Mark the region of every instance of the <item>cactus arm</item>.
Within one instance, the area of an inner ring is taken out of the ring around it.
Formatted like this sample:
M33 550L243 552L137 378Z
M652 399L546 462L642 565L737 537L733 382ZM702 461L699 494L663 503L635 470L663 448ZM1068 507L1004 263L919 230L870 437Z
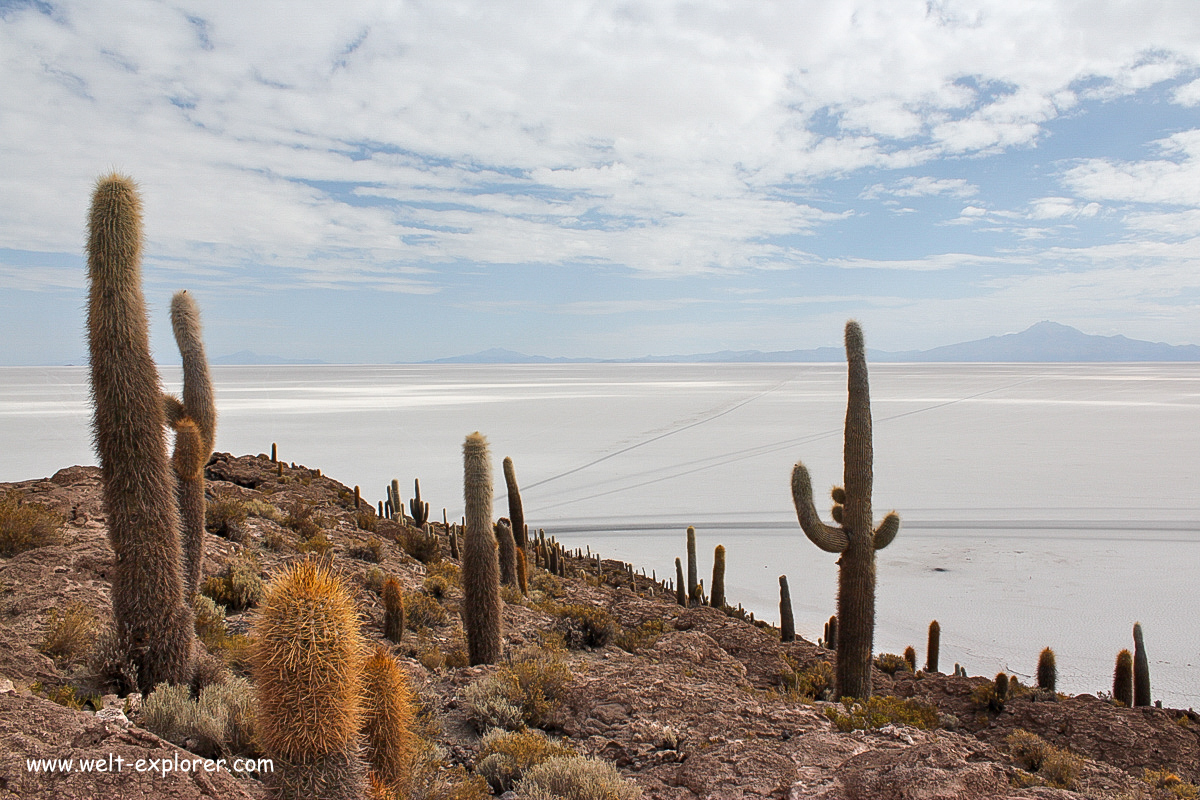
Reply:
M899 516L893 511L886 515L874 533L874 546L877 551L888 546L898 533L900 522Z
M202 339L199 310L192 296L185 290L181 290L172 297L170 312L174 336L181 356L183 368L183 404L187 414L193 418L201 435L204 449L211 453L215 442L216 411L212 384Z
M163 405L167 425L176 430L180 422L186 415L183 403L175 395L168 393L164 393L163 398Z
M797 462L793 468L792 479L792 495L799 522L807 537L817 546L827 552L842 553L848 546L848 538L843 530L826 525L821 521L813 503L811 480L807 469L801 462Z

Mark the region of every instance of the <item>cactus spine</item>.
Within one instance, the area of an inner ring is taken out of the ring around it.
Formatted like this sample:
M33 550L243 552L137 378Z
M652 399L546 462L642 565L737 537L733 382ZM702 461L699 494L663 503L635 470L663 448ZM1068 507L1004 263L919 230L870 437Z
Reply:
M517 546L523 549L529 546L523 511L523 506L512 460L509 456L503 460L503 472L505 478L510 521Z
M927 658L925 667L925 671L931 673L937 673L938 669L940 642L940 625L937 620L933 620L929 625L927 647Z
M192 296L186 291L179 291L172 297L171 318L174 336L182 359L183 374L182 403L169 395L166 402L168 421L176 432L175 452L172 461L175 472L183 535L184 581L185 594L190 595L198 589L203 568L205 527L204 468L213 450L215 439L216 413L213 389L202 339L199 310Z
M786 576L782 574L779 578L780 592L780 601L779 605L781 622L781 642L791 642L795 640L794 620L789 588Z
M855 321L846 324L845 339L848 367L848 395L844 442L844 489L833 490L840 527L828 526L821 521L814 507L811 482L807 468L800 461L795 464L792 475L792 494L799 522L807 537L822 550L841 554L839 572L836 695L842 697L867 698L872 694L871 673L875 606L875 552L891 543L899 529L899 517L893 512L888 514L877 528L873 527L871 500L873 459L868 376L862 330Z
M726 604L724 583L725 571L726 550L723 545L717 545L714 552L713 572L710 605L715 608L723 608Z
M495 663L501 656L501 602L499 588L498 546L492 528L492 500L493 496L492 473L487 441L482 434L476 432L466 437L464 444L464 495L466 519L462 550L462 576L464 596L462 612L471 665Z
M399 583L395 577L389 577L383 585L382 596L384 607L384 618L383 631L385 638L392 642L401 643L406 623L402 591Z
M500 574L500 580L502 585L512 586L516 585L516 547L511 526L508 519L502 518L494 525L494 534L497 540Z
M1117 655L1114 672L1113 685L1113 699L1122 703L1128 707L1132 707L1134 702L1134 674L1133 657L1128 649L1122 649Z
M687 587L688 605L696 605L700 603L701 593L698 581L698 567L696 545L695 527L689 526L686 533L687 554L688 562Z
M1145 650L1142 629L1139 623L1135 623L1133 630L1135 646L1133 658L1133 694L1135 706L1151 706L1151 696L1148 658Z
M1055 654L1051 648L1046 647L1041 652L1038 660L1036 674L1037 684L1040 689L1053 692L1056 688L1057 671Z
M141 203L132 180L113 174L100 179L93 194L88 223L88 325L95 442L101 465L110 541L117 560L112 584L113 612L118 640L137 668L138 689L149 693L158 682L183 683L190 680L193 633L192 611L184 595L176 486L166 451L164 402L158 372L150 356L147 317L141 286L140 266L142 237Z
M386 787L389 797L407 797L410 790L417 747L414 725L416 714L414 697L408 682L395 659L384 647L377 645L364 667L363 693L363 731L366 741L366 759L370 767L370 778L373 785Z
M354 600L339 579L327 567L308 560L287 566L268 587L253 629L253 670L257 708L256 735L267 755L274 759L273 787L276 797L299 800L314 798L360 798L364 788L364 766L360 758L361 693L365 650Z

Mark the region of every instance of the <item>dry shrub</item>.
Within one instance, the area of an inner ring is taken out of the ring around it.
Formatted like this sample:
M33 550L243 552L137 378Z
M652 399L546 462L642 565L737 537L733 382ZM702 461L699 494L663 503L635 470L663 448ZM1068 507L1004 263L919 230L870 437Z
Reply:
M833 698L835 687L835 669L831 663L820 660L815 661L803 669L799 669L797 662L789 656L783 656L784 665L780 671L780 679L785 695L794 700L811 700L827 701Z
M441 550L438 536L410 526L406 526L398 538L398 542L403 550L411 556L424 564L434 564L441 559Z
M613 644L620 648L632 653L651 648L665 632L666 628L664 620L656 618L645 621L634 627L620 629L613 640Z
M364 545L351 548L348 554L353 558L371 563L377 564L382 561L384 556L383 543L377 537L371 536Z
M284 526L294 531L303 540L310 540L321 531L320 517L314 514L314 506L301 502L294 502L289 506L286 514L280 522Z
M50 610L46 632L42 641L38 646L39 651L64 664L70 664L83 659L91 649L96 639L97 621L91 609L82 602L74 602L61 612L56 607Z
M845 732L861 729L876 729L891 724L907 725L921 729L934 729L938 727L939 719L937 709L932 705L915 700L898 698L891 696L873 696L865 702L848 698L842 700L841 708L834 706L825 709L825 714L839 730Z
M427 567L426 573L427 579L432 578L440 578L444 580L448 586L452 586L457 588L461 588L461 567L452 561L448 560L443 560Z
M570 649L596 648L603 647L616 635L618 627L612 615L605 609L586 605L573 604L560 607L555 614L559 618L558 628L563 634Z
M1071 789L1084 763L1082 759L1066 750L1054 746L1035 734L1019 729L1008 736L1006 741L1010 754L1016 763L1054 788Z
M531 768L516 788L517 796L523 800L640 800L643 796L641 789L631 782L624 779L612 764L592 758L577 756L552 758Z
M330 553L333 547L332 543L323 529L318 529L314 534L297 545L297 550L301 553L314 555L318 557L323 557Z
M207 758L226 758L239 755L253 755L252 728L253 690L248 682L240 678L235 678L224 684L211 684L202 690L197 700L191 699L189 687L182 685L159 684L143 703L141 725L164 739Z
M362 530L373 533L376 529L376 523L377 517L375 511L364 510L356 513L355 520L357 527Z
M509 732L499 729L491 729L483 736L482 745L476 761L475 773L483 776L496 792L506 792L533 767L553 757L575 755L575 750L567 744L551 740L540 732L532 731Z
M1157 769L1146 768L1141 779L1153 788L1165 790L1175 797L1185 800L1191 800L1200 796L1200 789L1192 783L1185 781L1178 775L1165 768Z
M440 626L448 623L449 617L445 609L436 599L419 592L404 593L404 603L406 623L407 628L415 631L425 627Z
M235 542L244 543L246 537L243 525L249 514L245 503L239 499L231 497L217 497L206 504L205 521L205 528L209 532Z
M201 593L209 597L216 603L234 611L238 611L257 604L263 596L264 586L259 574L260 566L258 560L252 556L241 554L230 560L222 573L207 578L202 585Z
M387 574L380 568L376 566L369 567L364 576L363 581L366 588L377 593L381 592L384 584L387 578Z
M886 674L893 675L897 672L912 671L908 661L901 655L890 653L881 653L875 657L874 662L875 667Z
M513 654L508 662L500 666L496 672L478 679L463 690L463 698L470 717L480 731L495 727L510 730L520 730L527 726L539 727L552 722L572 675L571 671L557 651L534 647L526 647Z
M209 651L219 650L225 646L227 638L227 631L224 606L217 605L211 598L203 594L196 594L194 602L194 615L195 631L197 636Z
M58 543L58 531L65 521L60 515L41 505L29 503L21 503L17 491L10 491L0 501L0 557L10 557L28 550Z

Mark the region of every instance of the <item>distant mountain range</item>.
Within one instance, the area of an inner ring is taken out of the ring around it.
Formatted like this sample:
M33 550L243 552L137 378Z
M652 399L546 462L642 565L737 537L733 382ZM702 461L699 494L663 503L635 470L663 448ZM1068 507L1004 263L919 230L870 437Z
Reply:
M1200 362L1200 345L1173 345L1130 339L1122 335L1106 336L1086 334L1072 327L1044 320L1023 331L925 350L899 351L868 350L868 360L879 362ZM841 347L822 347L814 349L764 352L760 351L726 351L688 355L653 356L616 360L581 358L551 358L495 348L472 354L420 362L428 364L541 364L564 363L769 363L792 362L841 362L846 357Z

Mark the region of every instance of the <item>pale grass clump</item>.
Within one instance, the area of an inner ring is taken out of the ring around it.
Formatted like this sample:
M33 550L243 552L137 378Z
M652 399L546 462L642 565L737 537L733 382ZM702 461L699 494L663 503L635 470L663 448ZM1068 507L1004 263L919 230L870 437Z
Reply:
M641 789L631 782L623 779L612 764L592 758L578 756L555 757L534 766L516 786L516 793L518 800L640 800L643 796Z

